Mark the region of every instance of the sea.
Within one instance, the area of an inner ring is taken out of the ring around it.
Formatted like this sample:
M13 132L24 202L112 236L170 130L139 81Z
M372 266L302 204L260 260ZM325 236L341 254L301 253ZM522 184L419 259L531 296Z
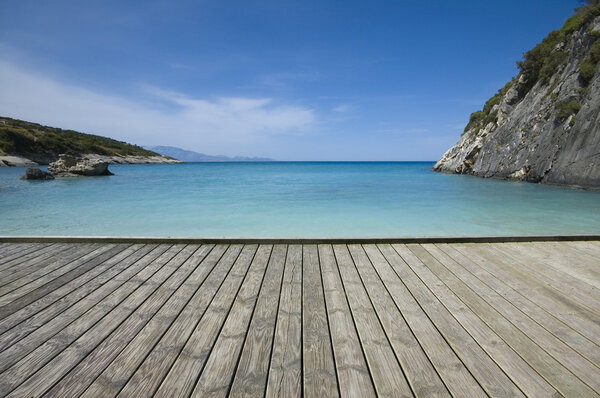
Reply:
M147 165L110 165L113 176L78 178L60 178L50 181L24 181L19 179L25 168L0 168L0 235L71 236L198 237L271 237L275 238L322 237L423 237L572 234L600 234L600 192L431 172L432 162L221 162Z

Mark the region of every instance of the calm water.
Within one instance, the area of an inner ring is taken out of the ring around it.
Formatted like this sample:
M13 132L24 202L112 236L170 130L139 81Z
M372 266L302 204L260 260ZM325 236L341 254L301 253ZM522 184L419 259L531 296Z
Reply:
M481 179L469 176L437 174L429 171L432 162L337 163L319 162L291 163L197 163L170 165L132 165L110 166L115 176L58 180L43 182L19 181L24 168L0 168L0 235L172 236L181 237L367 237L553 234L573 234L600 233L600 193L514 182Z

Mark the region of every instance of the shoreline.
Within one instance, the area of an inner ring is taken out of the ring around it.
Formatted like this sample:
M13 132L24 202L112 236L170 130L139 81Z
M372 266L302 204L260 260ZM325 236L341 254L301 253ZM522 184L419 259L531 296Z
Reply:
M138 156L134 155L116 156L109 156L94 154L82 154L77 156L79 156L87 158L91 160L98 160L106 162L110 164L166 164L185 163L181 161L161 155L151 156ZM45 166L57 159L48 159L48 162L36 162L24 156L18 155L0 155L0 167L32 167Z

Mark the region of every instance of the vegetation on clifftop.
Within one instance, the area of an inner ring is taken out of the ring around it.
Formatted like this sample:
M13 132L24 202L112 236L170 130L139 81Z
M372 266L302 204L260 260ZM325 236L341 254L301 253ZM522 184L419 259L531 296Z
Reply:
M471 130L476 133L488 124L496 120L497 113L494 109L494 105L499 104L506 93L510 88L516 85L518 96L517 100L521 100L538 81L548 85L552 77L567 63L571 49L569 41L573 33L581 29L595 18L600 15L600 0L591 0L576 10L575 14L567 20L561 29L553 31L538 45L524 54L522 60L516 63L520 71L517 77L512 79L509 83L488 100L481 111L473 112L464 132ZM580 67L580 77L581 85L585 88L595 75L600 56L600 34L594 32L590 36L593 40ZM572 114L576 114L580 109L573 104L579 105L577 101L566 103L557 104L557 120L563 120Z
M596 17L600 15L600 5L598 0L593 0L588 5L584 5L578 8L573 16L568 19L560 30L553 31L540 43L535 47L524 54L523 59L517 63L524 81L519 87L519 97L524 97L527 93L537 82L541 81L547 84L560 67L565 65L567 61L569 52L568 41L573 33L579 30L585 25L589 23Z
M126 156L130 155L137 156L159 156L156 153L131 144L104 137L51 127L44 126L34 123L4 117L0 117L0 152L19 155L30 154L53 156L63 153L74 155L83 154L97 154L107 156L121 155Z

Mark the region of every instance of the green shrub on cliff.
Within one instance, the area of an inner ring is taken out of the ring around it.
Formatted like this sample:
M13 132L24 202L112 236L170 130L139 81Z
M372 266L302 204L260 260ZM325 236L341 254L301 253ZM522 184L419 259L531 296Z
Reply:
M572 33L580 29L583 25L588 23L600 14L600 5L597 0L578 8L576 14L567 20L561 29L551 32L543 41L523 55L523 60L517 62L517 65L520 70L520 74L524 76L525 82L519 85L519 96L523 98L535 84L540 81L548 84L551 78L567 61L568 55L567 42Z
M581 108L581 104L577 101L573 100L572 101L559 103L556 107L557 109L556 118L560 121L564 121L570 116L578 113Z
M507 92L515 83L515 79L512 79L501 89L492 97L486 102L482 110L474 112L470 115L470 119L469 122L465 128L463 133L471 129L477 130L482 128L487 125L487 124L496 120L497 111L492 111L493 107L500 104L503 98Z
M600 40L598 40L598 34L594 35L596 39L592 46L590 48L586 57L582 62L580 66L580 78L583 85L587 86L594 76L596 72L596 67L600 59Z

